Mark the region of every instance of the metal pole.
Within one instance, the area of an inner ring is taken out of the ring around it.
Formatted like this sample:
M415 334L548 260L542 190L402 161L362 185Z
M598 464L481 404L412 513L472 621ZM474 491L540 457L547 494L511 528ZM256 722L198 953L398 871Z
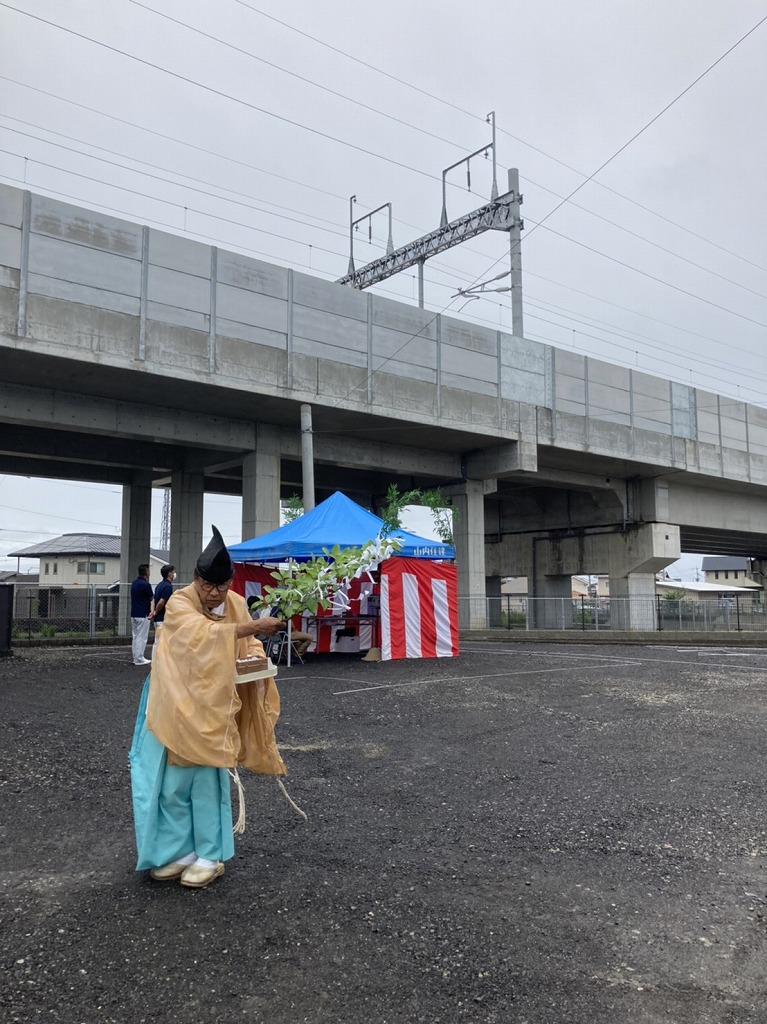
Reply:
M519 173L517 168L511 168L508 172L508 181L509 191L513 191L515 196L515 202L509 205L515 219L514 227L509 230L510 246L511 290L512 318L512 332L515 337L524 337L523 323L521 243L521 235L522 223L520 216L521 197L519 193Z
M490 199L494 200L498 198L497 176L496 163L496 134L495 111L491 111L487 116L486 120L490 122L492 127L492 156L493 176Z
M303 500L304 512L307 512L315 507L315 494L313 460L312 407L308 404L302 404L300 408L301 414L301 446L302 466Z
M419 308L424 308L424 266L425 260L422 259L418 261L418 300Z
M353 213L353 205L356 201L356 195L352 195L349 200L350 210L350 253L347 274L354 274L355 269L353 255L353 232L354 228Z
M94 639L96 634L96 603L97 599L96 594L96 584L90 584L89 589L89 639Z

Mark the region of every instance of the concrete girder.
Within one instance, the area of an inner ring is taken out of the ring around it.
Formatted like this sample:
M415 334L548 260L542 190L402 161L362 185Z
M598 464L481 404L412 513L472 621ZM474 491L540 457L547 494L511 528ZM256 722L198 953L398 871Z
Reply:
M21 476L49 479L71 480L90 483L124 485L130 484L133 477L133 469L79 463L57 462L40 458L31 458L8 456L0 456L0 475Z
M383 470L403 476L425 476L447 481L459 480L462 476L460 455L453 453L400 445L360 441L352 437L316 433L313 438L315 462L356 470ZM280 436L282 457L301 461L300 437L297 431L282 430Z
M202 448L248 451L255 449L255 431L253 423L208 415L203 416L166 407L125 402L87 395L11 384L0 384L0 421L44 428L115 437L131 438L139 441L154 440L167 444L187 445Z
M35 427L31 428L17 425L0 442L0 454L18 459L43 460L53 463L57 462L83 464L92 464L123 469L140 468L157 472L180 468L182 461L181 449L175 446L119 437L46 430Z
M492 478L502 478L521 473L535 473L537 469L537 445L535 441L522 439L491 448L478 450L467 454L463 460L462 475L468 479L477 480Z

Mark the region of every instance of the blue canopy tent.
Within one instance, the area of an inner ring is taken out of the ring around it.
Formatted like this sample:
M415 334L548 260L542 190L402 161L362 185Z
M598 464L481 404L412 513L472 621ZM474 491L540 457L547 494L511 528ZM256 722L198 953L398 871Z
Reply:
M282 527L250 540L227 547L234 562L276 563L292 559L300 561L322 556L324 549L330 550L337 545L341 548L360 546L376 539L384 527L384 521L363 508L337 490L333 495L308 512ZM400 556L432 560L455 559L454 548L440 541L423 538L404 530L394 530L388 536L401 541L402 547L395 553Z

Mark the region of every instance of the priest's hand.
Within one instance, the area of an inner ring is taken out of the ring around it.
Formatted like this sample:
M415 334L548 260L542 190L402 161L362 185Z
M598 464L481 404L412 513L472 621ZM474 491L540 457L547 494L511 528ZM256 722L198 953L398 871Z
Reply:
M285 620L276 618L271 616L265 616L254 620L254 624L256 627L253 632L256 634L269 637L287 628L287 623Z

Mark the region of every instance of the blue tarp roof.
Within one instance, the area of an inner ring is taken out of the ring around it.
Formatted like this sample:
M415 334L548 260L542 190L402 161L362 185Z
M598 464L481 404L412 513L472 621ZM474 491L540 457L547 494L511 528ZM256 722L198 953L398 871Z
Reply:
M376 539L384 525L383 520L363 508L337 490L333 495L308 512L282 527L256 538L227 547L231 557L237 562L278 562L290 559L307 560L313 556L322 557L324 548L330 550L336 545L342 548L359 546ZM397 555L432 560L455 558L453 547L437 540L425 539L403 530L396 530L389 535L403 542Z

